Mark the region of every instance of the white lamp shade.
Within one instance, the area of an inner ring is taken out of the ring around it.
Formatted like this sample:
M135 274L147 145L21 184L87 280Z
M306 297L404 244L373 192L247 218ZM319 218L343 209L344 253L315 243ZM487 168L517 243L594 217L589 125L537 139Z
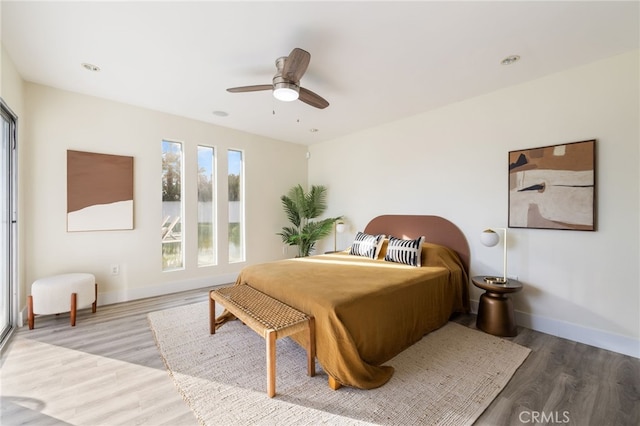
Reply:
M273 92L273 96L277 99L281 101L288 102L296 100L299 96L298 89L294 84L286 83L277 83L274 88Z
M498 244L500 240L500 238L498 234L494 231L490 229L486 229L488 230L483 231L480 236L480 240L482 244L488 247L492 247Z
M343 233L346 229L346 225L344 223L340 222L339 221L336 225L336 231L339 233Z

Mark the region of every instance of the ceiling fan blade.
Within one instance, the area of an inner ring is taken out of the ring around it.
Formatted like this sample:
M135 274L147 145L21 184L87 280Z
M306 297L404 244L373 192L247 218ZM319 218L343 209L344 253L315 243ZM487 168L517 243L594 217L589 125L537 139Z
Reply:
M272 84L267 84L269 85L260 85L244 86L240 87L228 88L227 91L233 93L251 92L258 91L270 90L274 89Z
M323 109L329 106L329 102L320 96L309 90L302 87L300 87L299 94L299 100L319 109Z
M288 80L298 83L306 71L310 61L310 54L305 50L298 48L294 48L286 59L283 70L283 77Z

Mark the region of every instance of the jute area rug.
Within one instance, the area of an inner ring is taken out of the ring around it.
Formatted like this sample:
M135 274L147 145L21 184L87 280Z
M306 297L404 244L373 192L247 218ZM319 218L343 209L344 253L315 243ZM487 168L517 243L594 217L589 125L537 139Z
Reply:
M266 394L265 340L238 321L231 321L210 336L208 326L208 306L206 302L150 313L148 319L164 362L179 391L202 425L266 424L270 425L363 424L407 425L412 424L439 425L471 425L504 387L529 353L529 349L499 338L451 322L428 335L387 363L396 369L390 382L377 389L363 390L345 387L333 392L328 386L328 378L319 364L315 378L306 376L306 352L289 338L277 340L276 397L268 398Z

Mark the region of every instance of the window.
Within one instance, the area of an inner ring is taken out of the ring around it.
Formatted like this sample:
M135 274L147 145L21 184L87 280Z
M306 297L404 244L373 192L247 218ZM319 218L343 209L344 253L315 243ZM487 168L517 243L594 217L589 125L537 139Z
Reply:
M17 185L16 130L17 118L4 102L0 98L0 127L2 134L0 157L0 190L1 194L0 231L0 346L2 346L15 328L16 296L15 292L16 286L16 254L17 230L16 191Z
M210 266L216 264L215 242L216 240L215 223L215 184L214 180L215 172L215 163L214 148L205 146L198 146L197 156L198 160L198 237L198 266Z
M228 182L229 218L229 263L241 262L245 260L244 237L244 199L243 164L243 152L236 150L228 150Z
M182 269L184 265L183 229L182 224L183 211L182 178L182 144L178 142L173 142L162 140L162 223L161 227L162 243L162 271Z

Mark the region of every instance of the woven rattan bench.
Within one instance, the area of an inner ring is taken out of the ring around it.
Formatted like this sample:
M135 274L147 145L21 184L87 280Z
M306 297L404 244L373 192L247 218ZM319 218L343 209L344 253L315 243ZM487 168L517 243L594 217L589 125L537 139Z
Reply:
M315 323L313 318L247 285L236 285L210 290L209 305L210 333L215 335L215 303L218 302L237 318L266 340L267 390L267 395L272 398L275 394L276 340L297 333L306 331L308 336L307 355L307 367L309 376L315 376Z

